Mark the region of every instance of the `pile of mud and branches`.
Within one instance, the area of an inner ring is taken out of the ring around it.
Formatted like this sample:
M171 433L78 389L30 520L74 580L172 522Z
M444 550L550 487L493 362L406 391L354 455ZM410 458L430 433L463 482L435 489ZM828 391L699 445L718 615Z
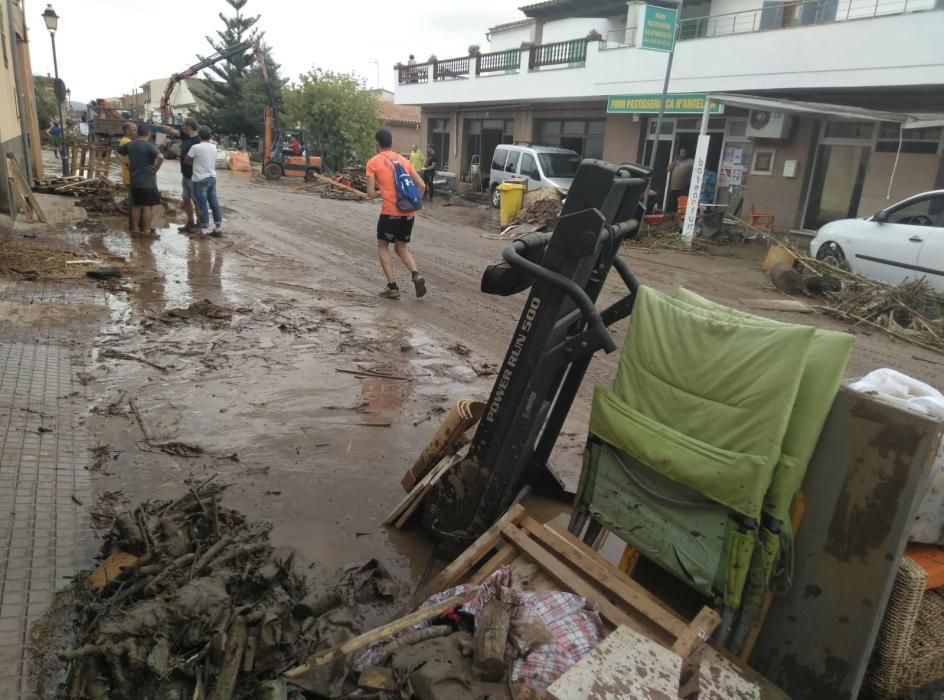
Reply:
M346 570L318 595L314 594L308 581L296 572L291 550L273 548L266 527L248 523L241 515L220 505L223 488L210 479L189 486L187 494L173 501L150 501L116 515L102 546L100 565L88 576L78 576L34 630L34 665L40 698L183 698L206 699L277 697L281 673L314 653L347 640L359 632L358 604L392 604L399 590L376 561ZM344 691L346 670L342 662L293 681L295 689L321 697L336 697Z
M647 248L655 250L667 250L683 252L705 252L708 248L708 244L696 235L689 244L683 240L680 229L681 223L674 218L658 224L644 224L637 235L626 239L626 244L634 247Z
M773 241L767 256L764 267L775 286L786 294L813 296L820 300L819 309L825 313L849 322L855 326L862 325L871 327L930 350L944 352L944 296L934 291L923 278L894 285L859 275L848 270L807 256L784 241Z

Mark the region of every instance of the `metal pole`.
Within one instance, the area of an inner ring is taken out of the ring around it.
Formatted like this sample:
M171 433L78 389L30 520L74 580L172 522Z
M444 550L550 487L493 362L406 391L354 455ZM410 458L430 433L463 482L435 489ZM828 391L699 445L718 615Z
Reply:
M62 164L62 174L65 178L70 175L70 170L65 136L66 134L66 123L64 118L63 105L57 91L56 96L59 110L61 134L60 141L60 152ZM54 63L54 72L57 88L59 84L59 78L56 47L54 32L50 32Z
M656 124L656 132L649 164L648 165L651 170L655 169L656 160L659 143L661 136L661 128L663 121L668 90L670 81L675 49L677 41L679 24L677 19L676 21L674 31L672 50L669 52L664 79L664 81ZM648 188L643 198L643 209L648 212ZM665 184L668 184L668 176ZM677 7L681 6L680 2Z

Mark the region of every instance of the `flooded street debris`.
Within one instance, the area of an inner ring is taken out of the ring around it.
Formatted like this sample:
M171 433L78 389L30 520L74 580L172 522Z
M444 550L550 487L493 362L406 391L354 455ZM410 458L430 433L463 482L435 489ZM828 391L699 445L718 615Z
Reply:
M172 501L146 501L131 510L108 513L117 495L102 500L100 518L112 518L99 555L100 563L90 574L77 577L42 621L37 630L71 629L55 622L64 618L73 620L74 635L36 634L34 653L44 672L37 676L39 695L45 698L204 698L259 697L264 685L311 654L358 632L360 605L382 610L395 602L402 591L376 559L341 570L319 593L297 569L292 550L271 545L268 526L248 522L241 514L220 505L224 489L212 477L201 482L188 482L188 493ZM346 673L343 665L331 672L320 671L296 683L329 696L341 690Z

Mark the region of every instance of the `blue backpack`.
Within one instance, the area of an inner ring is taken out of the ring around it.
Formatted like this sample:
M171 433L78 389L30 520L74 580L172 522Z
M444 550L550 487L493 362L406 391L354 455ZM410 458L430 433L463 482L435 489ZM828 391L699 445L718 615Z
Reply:
M397 208L402 211L415 211L421 209L421 199L419 191L410 174L399 159L393 160L388 159L393 165L397 199L396 204Z

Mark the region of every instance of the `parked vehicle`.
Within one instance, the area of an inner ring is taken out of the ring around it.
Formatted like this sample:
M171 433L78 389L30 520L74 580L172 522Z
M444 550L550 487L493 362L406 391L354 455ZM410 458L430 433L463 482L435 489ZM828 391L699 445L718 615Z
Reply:
M489 181L492 205L497 208L500 203L500 194L496 187L510 177L526 177L528 181L528 189L555 188L565 196L571 185L581 159L578 153L571 150L551 147L506 144L496 147L492 160Z
M821 227L811 244L811 254L818 259L868 277L893 284L924 277L933 289L944 294L944 190L936 190L916 195L884 209L865 219L850 219L831 222Z

